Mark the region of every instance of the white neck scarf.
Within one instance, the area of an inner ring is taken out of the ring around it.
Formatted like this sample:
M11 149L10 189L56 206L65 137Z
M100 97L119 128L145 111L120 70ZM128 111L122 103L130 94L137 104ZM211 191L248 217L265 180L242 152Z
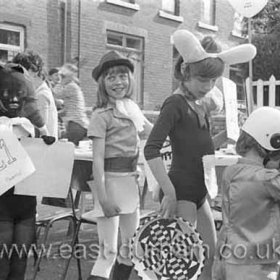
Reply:
M124 98L120 100L117 100L116 103L116 109L126 116L130 119L131 119L135 126L138 132L142 132L144 129L145 120L146 118L145 117L138 106L135 102L128 98Z

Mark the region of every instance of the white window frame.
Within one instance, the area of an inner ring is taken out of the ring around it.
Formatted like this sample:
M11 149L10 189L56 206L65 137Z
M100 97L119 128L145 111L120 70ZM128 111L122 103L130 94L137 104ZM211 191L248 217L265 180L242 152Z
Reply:
M119 0L106 0L106 3L111 4L122 7L138 11L140 8L138 4L134 3L130 3L125 1Z
M176 14L176 9L178 9L179 14L180 12L179 7L175 7L178 5L179 5L179 0L161 0L161 8L158 12L159 17L165 18L171 20L176 21L181 23L184 22L184 18L178 14ZM171 7L170 6L171 1L172 1L173 10L167 8ZM167 6L164 5L167 4Z
M0 23L0 29L6 30L9 31L19 32L20 34L20 45L18 46L8 44L4 44L0 43L0 50L11 51L16 52L20 52L24 51L24 28L20 26L17 26L8 24Z
M201 19L198 24L199 27L207 29L214 31L218 31L218 27L216 25L216 14L215 16L216 10L216 0L201 0ZM203 5L206 4L207 4L207 6Z
M161 3L162 8L162 11L164 11L173 15L176 15L176 0L162 0L162 5ZM172 6L172 10L168 8L171 8Z

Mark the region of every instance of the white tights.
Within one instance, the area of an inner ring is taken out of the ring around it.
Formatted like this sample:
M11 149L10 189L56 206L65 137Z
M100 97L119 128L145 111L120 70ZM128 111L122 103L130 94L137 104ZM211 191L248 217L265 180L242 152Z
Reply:
M132 265L130 258L130 241L136 231L139 224L139 209L135 212L130 214L123 214L110 218L103 217L97 219L97 225L99 241L99 253L96 261L91 271L91 275L95 275L107 278L109 278L112 269L117 257L119 263L122 263L128 265ZM120 228L120 246L118 246L118 236L119 230Z

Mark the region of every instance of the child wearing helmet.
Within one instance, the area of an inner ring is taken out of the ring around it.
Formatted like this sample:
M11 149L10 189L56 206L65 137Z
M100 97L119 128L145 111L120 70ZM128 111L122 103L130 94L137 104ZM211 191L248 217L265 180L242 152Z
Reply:
M278 265L279 257L277 249L279 245L280 212L279 208L280 194L280 175L278 170L265 168L264 164L271 160L275 162L280 160L280 111L274 108L262 107L255 110L247 119L242 128L241 133L236 144L236 151L241 157L236 164L227 167L224 172L222 180L222 197L223 225L219 234L218 242L216 252L216 258L213 273L213 279L218 280L252 279L257 280L272 279L276 279L279 272L279 267Z

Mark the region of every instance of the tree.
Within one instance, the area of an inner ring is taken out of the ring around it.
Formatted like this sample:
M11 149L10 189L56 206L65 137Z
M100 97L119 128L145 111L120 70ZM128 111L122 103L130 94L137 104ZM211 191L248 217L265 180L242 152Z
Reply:
M268 80L272 74L275 76L277 80L280 79L280 55L279 57L280 49L280 0L269 0L265 8L251 19L252 33L252 43L256 46L257 50L257 54L253 62L253 80L261 79L264 80ZM245 64L241 66L246 77L248 76L248 66L249 65ZM244 19L244 32L248 33L248 19Z

